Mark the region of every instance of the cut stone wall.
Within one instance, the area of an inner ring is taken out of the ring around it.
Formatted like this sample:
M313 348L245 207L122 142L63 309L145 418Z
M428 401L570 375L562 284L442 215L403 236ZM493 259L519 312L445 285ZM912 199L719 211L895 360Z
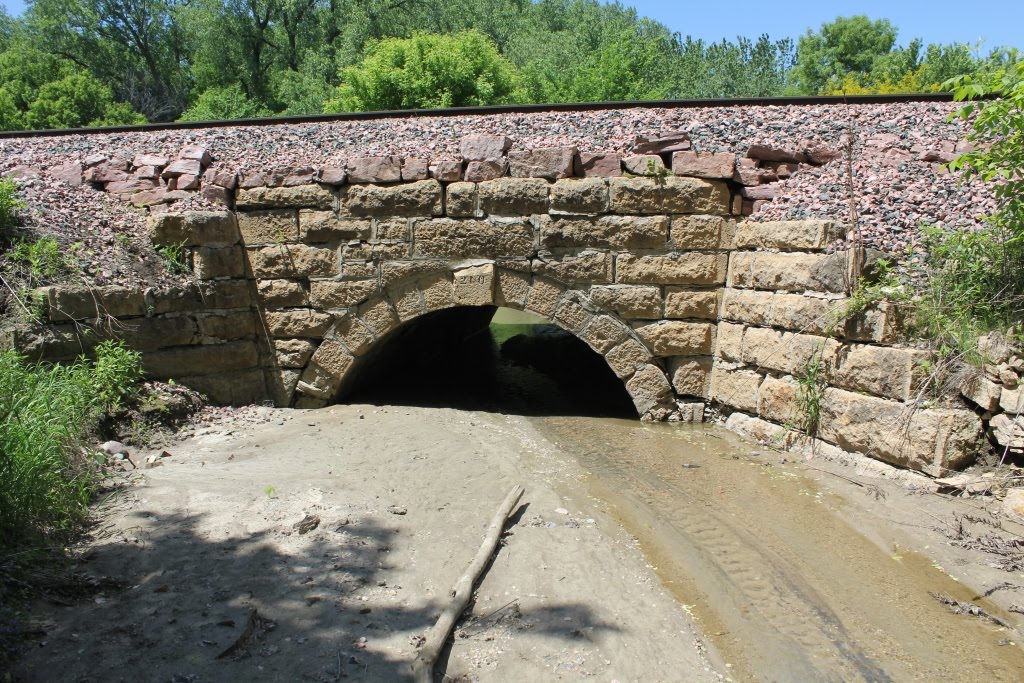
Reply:
M838 447L933 475L968 463L983 432L981 419L969 409L917 407L922 352L898 346L897 311L875 309L840 327L838 320L848 286L847 253L826 251L841 233L827 221L744 222L736 158L675 153L670 170L650 178L621 173L620 159L605 169L612 177L588 175L600 160L567 147L505 155L508 147L486 136L474 136L461 166L438 168L395 158L356 160L344 169L323 169L294 184L225 184L225 211L152 214L149 225L153 244L186 248L196 282L173 291L49 288L47 322L30 331L12 331L7 342L33 359L69 360L105 338L118 338L141 352L148 376L185 383L224 403L274 402L278 406L317 407L334 400L350 373L381 338L419 315L450 307L496 305L530 311L575 334L604 358L624 384L643 419L700 421L711 406L734 427L786 446L794 428L805 424L798 381L814 366L820 369L818 437Z

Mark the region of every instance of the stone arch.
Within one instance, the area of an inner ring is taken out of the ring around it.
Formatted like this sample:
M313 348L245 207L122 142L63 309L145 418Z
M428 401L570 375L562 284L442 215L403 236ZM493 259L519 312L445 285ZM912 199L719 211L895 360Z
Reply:
M663 420L671 418L677 411L672 387L664 369L651 351L619 316L592 301L586 292L553 278L531 274L528 264L487 261L468 261L454 264L436 262L430 263L401 264L392 271L383 268L380 290L354 307L334 312L334 322L310 359L297 384L293 402L296 407L321 407L336 399L346 379L373 346L404 324L435 311L462 306L500 306L531 312L579 338L604 359L623 383L642 420Z

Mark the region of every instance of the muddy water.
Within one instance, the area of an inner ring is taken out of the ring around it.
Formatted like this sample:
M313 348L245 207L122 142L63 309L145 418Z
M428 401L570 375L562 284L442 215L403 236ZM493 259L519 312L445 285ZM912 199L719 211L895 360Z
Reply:
M589 493L609 504L619 520L639 541L659 576L697 620L737 680L778 681L842 681L971 680L1020 681L1024 676L1024 650L1007 642L1008 634L985 622L953 614L929 596L932 591L978 602L972 593L921 558L896 549L882 549L842 521L835 512L846 503L837 495L825 494L796 472L759 462L750 445L721 430L707 426L647 425L633 421L601 418L532 418L542 433L580 461L589 473Z

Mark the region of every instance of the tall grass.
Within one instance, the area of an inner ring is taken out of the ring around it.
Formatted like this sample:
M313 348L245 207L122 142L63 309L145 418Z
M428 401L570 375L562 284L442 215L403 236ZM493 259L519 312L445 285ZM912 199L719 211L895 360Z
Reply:
M132 392L141 375L138 354L110 341L98 345L94 363L83 359L71 365L26 365L18 355L9 351L0 353L0 551L65 539L86 517L88 503L96 481L96 465L81 447L84 438L110 410L115 409Z

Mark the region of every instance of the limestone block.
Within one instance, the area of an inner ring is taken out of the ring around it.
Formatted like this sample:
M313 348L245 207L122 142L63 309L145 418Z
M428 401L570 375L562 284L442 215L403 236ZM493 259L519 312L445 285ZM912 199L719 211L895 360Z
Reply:
M440 272L447 272L451 269L447 261L440 260L422 260L418 261L385 261L381 263L381 279L383 288L387 288L404 281Z
M216 404L239 406L257 404L268 398L268 394L265 383L265 371L259 368L195 376L175 376L176 381L203 394Z
M81 320L106 316L119 317L146 316L147 308L143 290L135 288L108 285L97 287L67 286L55 286L39 290L46 293L48 313L51 321Z
M312 306L317 309L347 308L366 300L378 290L377 282L373 280L350 281L314 280L310 282L310 298Z
M554 321L568 331L578 334L589 322L593 315L583 307L578 301L571 299L563 299L556 307L553 317Z
M791 292L811 291L841 293L845 291L846 253L822 254L751 252L732 252L729 259L729 277L728 282L730 287L774 290L785 290Z
M130 349L143 351L190 344L195 341L196 323L190 316L142 318L126 321L116 329L101 327L92 330L93 337L98 341L113 339L123 341Z
M292 280L275 279L273 280L258 280L257 285L257 296L261 305L266 308L285 307L295 307L308 305L309 299L307 290L300 282Z
M595 352L604 354L629 335L629 328L619 321L608 315L594 315L580 332L579 337L591 347Z
M454 289L452 280L447 273L429 277L417 283L422 292L424 305L427 311L434 311L452 307L455 303L454 298Z
M702 153L691 151L677 151L672 154L672 172L678 176L688 176L707 179L731 179L736 169L736 155L730 152Z
M268 395L275 407L285 408L291 406L294 397L295 389L301 373L295 369L279 367L265 369L265 381Z
M737 362L742 361L743 349L743 338L745 326L741 324L734 324L723 321L720 321L717 326L716 333L716 356L724 360Z
M1020 412L1024 412L1024 388L1018 387L1012 389L1003 385L1000 393L999 408L1010 415L1015 416Z
M728 215L730 211L731 196L727 185L721 181L709 181L693 178L671 177L655 179L649 178L630 178L622 177L610 179L612 212L629 214L701 214Z
M745 248L808 251L824 249L834 238L839 236L839 232L834 223L827 221L813 220L760 222L745 220L736 226L734 246L739 249Z
M527 297L530 287L530 276L525 273L499 267L497 271L497 279L495 285L495 306L506 306L519 309L525 307Z
M156 246L193 246L222 247L238 244L240 237L234 213L228 211L206 212L187 211L179 213L159 213L150 215L147 223L150 240Z
M142 363L147 376L153 378L161 379L221 373L229 371L256 367L260 359L255 342L247 340L227 343L177 347L142 353Z
M345 346L335 339L327 339L322 342L314 353L310 362L318 366L325 371L339 378L351 367L354 359Z
M556 179L572 177L573 173L573 164L577 151L575 147L553 147L511 152L508 153L510 175L514 177Z
M485 134L475 134L464 136L460 142L460 152L463 159L467 161L482 161L499 159L505 155L512 145L512 140L506 136Z
M325 401L331 401L336 394L341 382L341 377L327 371L311 361L302 374L296 385L296 392Z
M722 284L725 280L727 265L727 257L723 254L712 254L696 252L682 252L663 255L644 255L620 254L616 261L616 279L618 283L631 284L702 285Z
M264 314L264 319L268 334L274 337L290 338L295 337L318 338L322 337L329 327L333 319L331 315L308 309L298 309L283 311L269 311Z
M341 318L336 324L335 328L336 338L342 342L354 356L359 356L366 352L375 339L373 332L360 320L351 314Z
M245 269L245 263L242 249L238 245L220 248L198 247L193 253L193 269L197 277L205 280L223 277L240 277L244 275Z
M531 283L525 307L532 312L545 317L551 318L554 314L558 302L565 291L565 287L554 281L541 277L535 277Z
M278 244L297 241L299 237L298 222L298 213L293 209L246 212L239 212L237 218L242 242L248 245L271 244Z
M346 280L351 280L378 279L379 272L377 263L372 261L368 262L361 262L353 261L342 264L341 279Z
M457 305L479 306L494 304L495 266L492 262L454 271L454 300Z
M656 355L661 357L674 356L703 356L710 355L713 348L715 325L710 323L671 320L644 324L635 324L634 328L638 336Z
M344 168L339 166L334 166L330 167L325 167L320 170L319 180L322 184L332 186L339 186L344 184L347 178L347 175Z
M627 390L632 398L638 413L643 420L664 420L675 408L672 388L662 369L654 364L648 364L640 367L626 383Z
M989 423L990 433L998 445L1004 449L1008 447L1014 450L1024 450L1024 420L1016 419L1016 415L1000 414L993 417Z
M341 212L352 216L439 216L443 214L442 201L442 186L437 180L431 179L395 185L379 185L373 184L344 186L339 192Z
M373 227L372 232L374 240L385 242L408 242L411 238L411 227L409 219L403 218L384 219L376 218L372 222Z
M548 200L549 182L540 178L499 178L494 180L478 183L479 209L486 214L502 216L523 216L533 214L546 214L548 209Z
M391 289L388 293L388 297L401 321L406 322L427 312L423 298L423 293L416 282L410 282Z
M410 258L411 245L406 242L392 242L365 241L361 242L352 242L340 249L342 265L349 263L360 263L364 265L368 262L385 261L406 259Z
M672 319L682 319L693 318L709 320L715 320L719 319L718 310L719 306L720 290L691 290L673 286L666 288L665 299L665 318Z
M742 360L746 363L762 368L798 375L805 373L808 366L813 362L820 363L822 372L829 373L835 367L837 354L842 346L833 339L817 336L775 331L767 328L747 327L744 333L743 340Z
M694 250L708 250L724 248L728 248L731 241L735 224L734 219L720 216L699 215L672 216L670 234L670 241L672 246L677 249Z
M275 361L278 366L285 368L304 368L316 348L315 343L307 339L273 339L273 345L275 356Z
M289 187L256 187L248 189L239 189L236 193L236 209L245 210L267 208L304 208L326 210L334 209L335 197L332 191L327 186L313 183Z
M633 375L638 368L652 363L653 359L650 353L644 345L632 337L629 337L612 348L605 354L605 358L611 368L620 379L625 379Z
M769 421L739 412L734 412L727 419L725 425L727 429L757 443L767 444L777 447L787 447L791 436L786 428Z
M416 220L413 227L415 255L430 257L472 258L527 257L532 254L534 239L532 226L526 220L458 220L443 218L430 220Z
M675 421L683 423L702 423L704 419L705 404L703 401L683 400L677 400L675 415L668 417L669 421Z
M590 289L590 297L593 302L606 309L614 312L626 319L660 319L662 315L662 299L659 287L624 285L610 285L608 286L595 286Z
M864 345L850 345L842 348L837 357L837 364L830 383L834 386L853 391L865 392L886 398L908 401L916 392L923 373L920 363L927 358L928 354L920 350Z
M347 159L346 168L347 179L349 183L372 183L395 182L401 180L401 159L396 156L368 157Z
M477 184L469 182L455 182L448 185L446 189L446 215L455 218L482 217L483 213L478 209L477 192Z
M201 331L205 336L225 340L232 340L252 336L256 330L252 311L238 311L229 313L202 315L199 319Z
M577 158L574 171L576 175L587 177L616 177L621 176L621 157L618 153L606 152L581 152Z
M669 218L665 216L604 216L589 218L579 218L555 217L544 215L539 218L541 245L550 248L575 248L658 249L665 247L669 228Z
M800 414L798 398L799 387L796 381L789 377L783 378L774 378L769 376L765 378L759 387L757 413L760 417L782 425L797 427L804 423L806 417Z
M704 398L708 397L708 383L712 367L712 359L708 357L671 357L669 361L669 374L672 385L678 395L693 396Z
M249 307L253 303L248 282L244 280L230 279L202 283L199 288L199 299L205 309L229 309Z
M298 212L299 239L307 243L315 243L357 239L368 239L371 234L371 224L369 220L346 217L339 217L334 211L322 211L303 209Z
M912 410L901 403L832 388L825 390L819 429L819 437L848 451L859 452L894 465L916 469L932 476L941 476L948 469L957 469L973 461L980 445L982 431L980 419L971 411L954 409L926 409Z
M845 323L845 338L855 341L882 343L895 343L902 339L909 309L886 302L873 306L860 314L852 317Z
M604 178L578 178L558 180L550 188L550 208L552 213L578 214L595 214L607 212L609 203L609 190L607 182Z
M73 359L92 348L98 340L91 336L84 335L77 324L65 325L48 324L30 329L10 328L0 332L0 348L14 350L31 362L49 360Z
M535 273L548 276L565 283L608 283L612 282L613 264L613 256L608 253L587 250L576 255L555 256L542 254L539 258L532 260L532 268Z
M358 311L359 321L378 337L382 337L396 328L400 322L397 314L385 298L373 299L359 306Z
M718 403L729 406L751 413L756 413L758 404L758 390L762 380L761 375L751 370L730 368L722 364L716 364L711 373L710 388L710 399Z
M838 326L838 314L844 305L845 299L832 299L779 292L774 295L767 322L770 326L814 334L822 334L835 333Z
M337 256L334 250L299 244L258 247L247 249L246 253L250 270L255 278L266 279L308 277L329 277L337 274L338 270Z
M961 387L961 393L965 398L986 411L994 411L1000 406L1000 402L1003 386L994 382L981 373L977 373L966 378Z
M726 288L723 292L721 318L728 320L742 322L752 325L766 325L769 321L774 298L773 293L769 292Z

